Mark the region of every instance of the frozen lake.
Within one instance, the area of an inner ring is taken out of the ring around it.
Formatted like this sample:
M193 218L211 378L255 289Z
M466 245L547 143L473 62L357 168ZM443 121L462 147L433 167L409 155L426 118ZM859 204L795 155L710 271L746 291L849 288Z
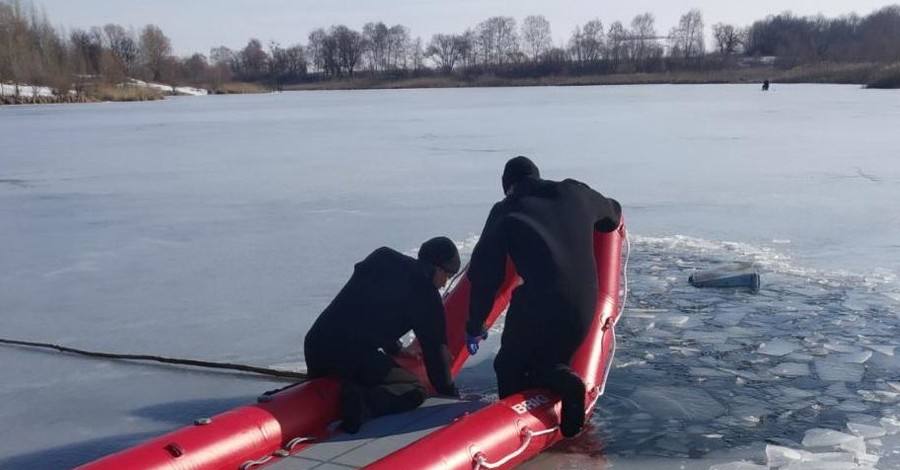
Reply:
M534 460L526 468L706 469L729 470L763 469L900 468L900 337L900 253L900 164L896 159L900 113L900 92L825 85L776 85L766 94L754 85L652 86L305 92L250 96L182 98L156 102L0 108L0 337L111 352L141 353L268 366L302 361L301 337L363 256L383 244L409 253L430 236L449 235L469 254L492 203L501 196L500 173L509 156L531 156L549 179L576 177L623 204L632 240L629 301L622 321L616 366L587 433ZM284 384L241 375L93 360L0 345L0 468L54 469L72 467L254 399L261 392ZM753 261L763 278L761 293L690 288L686 279L693 271L735 261ZM458 379L464 392L488 394L495 390L487 354Z

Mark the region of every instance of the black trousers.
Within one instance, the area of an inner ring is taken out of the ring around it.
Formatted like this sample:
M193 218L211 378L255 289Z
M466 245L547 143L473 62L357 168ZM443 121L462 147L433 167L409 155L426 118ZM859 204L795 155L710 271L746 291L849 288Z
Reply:
M497 377L499 395L501 399L521 391L533 388L547 388L555 391L555 380L561 372L571 371L569 365L573 356L585 338L592 320L593 307L574 307L557 296L541 292L532 292L521 286L515 291L508 310L500 349L494 361L494 367Z
M347 348L343 349L331 346L317 347L306 344L305 351L309 375L313 378L330 375L340 377L343 387L362 387L366 414L369 418L411 410L422 404L427 397L426 388L415 374L400 366L383 353L375 349Z

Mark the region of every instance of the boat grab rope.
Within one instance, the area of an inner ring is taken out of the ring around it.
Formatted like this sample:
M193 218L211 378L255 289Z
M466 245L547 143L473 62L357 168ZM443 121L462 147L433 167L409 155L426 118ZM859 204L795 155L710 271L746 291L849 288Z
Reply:
M451 277L446 284L446 286L443 290L442 296L442 300L446 300L449 295L453 290L454 287L465 274L467 270L468 266L464 267L466 268L460 270Z
M183 359L149 355L123 354L109 353L89 351L47 343L12 340L0 338L0 344L57 350L64 353L68 353L97 358L136 361L151 361L169 364L185 365L204 368L227 369L262 375L303 380L308 378L306 373L281 370L231 363L223 363L189 359Z
M274 453L255 460L249 460L243 463L239 468L241 470L247 470L254 467L266 464L275 457L282 458L289 457L293 451L294 447L301 443L313 441L316 439L312 437L298 437L288 442L283 448L276 451Z
M476 453L473 459L473 470L488 469L496 469L501 467L520 455L528 448L533 438L549 434L556 432L560 427L556 426L540 431L533 431L527 427L523 429L521 435L523 438L522 444L516 450L495 462L489 462L484 454L480 451Z

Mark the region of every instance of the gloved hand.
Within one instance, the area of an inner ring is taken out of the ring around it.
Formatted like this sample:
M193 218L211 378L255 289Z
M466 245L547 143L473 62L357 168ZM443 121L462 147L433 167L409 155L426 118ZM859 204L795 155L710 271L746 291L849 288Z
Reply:
M486 330L481 333L481 334L474 336L468 333L466 336L467 348L470 355L475 355L479 349L479 345L480 341L488 339L488 331Z

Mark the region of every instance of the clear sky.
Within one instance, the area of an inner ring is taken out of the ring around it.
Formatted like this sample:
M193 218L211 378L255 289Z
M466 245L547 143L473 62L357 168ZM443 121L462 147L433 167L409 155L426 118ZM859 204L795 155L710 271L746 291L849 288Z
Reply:
M550 22L555 43L560 44L569 38L574 27L598 17L606 28L617 19L627 26L635 15L648 11L655 15L657 32L666 34L684 13L693 8L700 8L708 32L713 24L720 22L746 26L769 15L789 11L800 16L822 14L832 17L855 12L863 16L893 3L889 0L694 0L632 0L628 1L574 0L288 0L31 0L39 9L43 7L52 23L64 28L99 26L111 22L138 29L148 23L156 24L170 37L177 54L186 55L195 52L208 53L211 47L221 45L236 49L244 46L249 38L257 38L266 43L273 39L285 46L298 43L305 44L310 30L341 23L358 30L369 21L382 21L388 25L401 24L409 28L413 38L420 37L427 43L433 33L460 33L491 16L512 16L520 23L525 16L537 14L545 16Z

